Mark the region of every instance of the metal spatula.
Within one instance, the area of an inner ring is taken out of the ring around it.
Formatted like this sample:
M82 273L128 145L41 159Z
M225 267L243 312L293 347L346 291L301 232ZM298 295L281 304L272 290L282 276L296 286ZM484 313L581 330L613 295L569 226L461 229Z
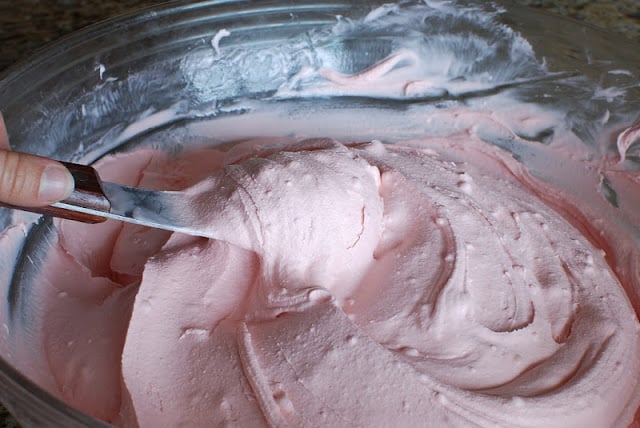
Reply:
M180 210L188 206L188 197L184 192L176 191L157 191L133 187L102 181L94 167L65 162L61 162L66 166L73 176L75 181L75 189L71 196L65 200L46 207L25 207L9 206L13 208L88 223L98 223L110 219L114 219L135 224L198 236L210 238L216 238L212 234L184 220L180 214Z

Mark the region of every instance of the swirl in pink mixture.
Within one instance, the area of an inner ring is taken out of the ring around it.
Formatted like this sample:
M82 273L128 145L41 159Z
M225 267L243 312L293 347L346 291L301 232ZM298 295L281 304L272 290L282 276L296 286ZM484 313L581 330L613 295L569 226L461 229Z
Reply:
M596 230L551 208L563 195L531 176L508 154L465 133L387 146L377 142L344 145L332 140L311 140L278 145L247 142L224 152L209 148L174 157L146 149L101 160L98 168L105 180L161 189L185 189L191 202L183 215L205 219L221 239L207 240L113 222L90 226L58 221L59 234L44 264L35 306L39 315L23 356L15 352L33 378L69 403L94 416L125 426L425 426L621 426L631 424L640 399L640 339L637 319L623 284L601 250L585 237ZM37 343L43 358L32 351Z

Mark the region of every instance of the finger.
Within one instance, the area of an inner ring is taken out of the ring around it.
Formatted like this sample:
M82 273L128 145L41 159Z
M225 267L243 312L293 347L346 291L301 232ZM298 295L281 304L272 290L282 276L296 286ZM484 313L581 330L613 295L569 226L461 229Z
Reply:
M0 150L0 202L7 204L26 207L45 206L68 197L73 190L74 186L73 178L67 169L60 163L49 159L22 153Z
M8 136L2 113L0 113L0 149L9 150L10 148L9 143Z

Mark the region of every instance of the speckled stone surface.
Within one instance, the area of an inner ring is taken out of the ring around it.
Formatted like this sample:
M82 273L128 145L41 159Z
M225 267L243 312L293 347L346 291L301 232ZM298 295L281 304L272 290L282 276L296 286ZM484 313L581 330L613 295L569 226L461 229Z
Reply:
M0 70L31 55L49 42L57 39L66 34L107 18L157 4L163 1L141 0L107 1L91 0L0 0Z
M162 3L162 1L144 0L126 0L114 1L92 0L0 0L0 71L17 62L25 59L50 42L81 28L104 19ZM566 0L562 1L544 0L514 0L514 3L527 6L554 14L573 18L588 24L625 35L631 44L636 44L640 49L640 0ZM0 404L0 428L18 427L19 426Z
M111 1L86 0L0 0L0 70L31 55L49 42L71 32L106 18L162 3L157 0L133 0ZM528 6L555 14L570 17L606 29L624 34L635 42L640 43L640 0L566 0L562 1L546 0L514 0L514 3Z

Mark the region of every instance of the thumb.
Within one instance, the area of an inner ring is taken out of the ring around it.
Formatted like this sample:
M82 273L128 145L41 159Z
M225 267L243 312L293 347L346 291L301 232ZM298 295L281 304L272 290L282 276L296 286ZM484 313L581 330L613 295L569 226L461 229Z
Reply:
M49 159L23 153L0 150L0 202L16 206L32 207L48 205L68 197L74 189L74 180L68 170L59 162Z

